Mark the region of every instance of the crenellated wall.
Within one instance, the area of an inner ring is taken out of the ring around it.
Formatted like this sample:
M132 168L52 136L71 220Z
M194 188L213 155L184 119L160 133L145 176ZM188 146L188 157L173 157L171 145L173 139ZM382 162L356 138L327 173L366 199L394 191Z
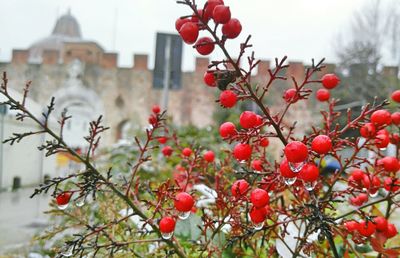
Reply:
M73 44L75 48L71 49L72 44L67 46L62 53L50 50L43 51L42 64L28 64L28 50L14 50L11 63L0 63L0 71L7 71L11 87L21 91L27 81L33 81L30 94L33 99L45 107L51 97L63 86L68 76L68 66L74 58L80 59L84 65L82 80L85 86L94 91L99 96L104 108L104 113L105 124L111 127L104 139L107 144L115 143L117 137L121 135L122 124L128 121L132 123L133 127L142 127L146 125L153 104L160 104L162 96L162 90L153 88L152 83L152 70L148 68L148 56L144 54L134 54L133 59L133 68L121 68L117 66L118 54L102 52L98 45L90 43L86 44L80 43ZM175 124L179 125L192 124L202 127L214 124L212 115L218 106L215 101L218 95L218 90L206 86L203 82L203 76L210 62L209 58L199 57L195 61L195 67L194 71L182 73L182 89L169 90L168 114L172 117ZM282 97L283 89L291 87L291 80L279 82L271 90L271 96L266 99L273 111L278 111L283 102ZM268 69L272 68L270 60L261 60L251 82L263 84L269 79ZM299 127L308 122L307 117L311 118L311 110L304 104L295 104L288 116L294 118L299 116L303 118L299 123ZM284 75L293 76L300 81L304 77L305 65L301 62L289 62L289 67ZM319 76L327 72L332 72L336 67L332 64L328 64L325 70L321 72Z

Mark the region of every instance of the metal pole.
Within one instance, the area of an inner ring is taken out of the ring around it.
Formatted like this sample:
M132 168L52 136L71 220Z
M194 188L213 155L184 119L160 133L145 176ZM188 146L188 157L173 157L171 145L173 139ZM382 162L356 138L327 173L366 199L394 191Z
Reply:
M162 103L161 105L164 111L165 110L168 108L168 102L170 75L170 59L171 41L171 37L169 36L166 37L165 52L164 72L163 92L162 97Z

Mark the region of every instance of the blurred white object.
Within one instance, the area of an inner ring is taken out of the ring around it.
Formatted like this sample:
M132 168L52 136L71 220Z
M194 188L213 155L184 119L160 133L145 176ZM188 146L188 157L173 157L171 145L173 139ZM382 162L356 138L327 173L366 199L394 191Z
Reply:
M143 229L149 232L152 231L152 227L148 224L145 225L145 223L141 218L139 215L134 215L130 217L130 220L136 225L138 229ZM129 215L133 214L133 210L131 209L123 209L119 211L119 214L124 217Z
M193 186L193 189L201 193L202 195L198 201L197 199L196 205L198 208L207 207L211 204L214 204L217 197L218 196L216 191L203 184L198 184Z
M283 242L278 238L276 242L276 247L277 251L281 257L292 257L292 252L290 252L295 250L299 240L296 238L303 237L305 229L305 223L299 220L298 221L292 222L287 223L286 231L288 232L283 239L285 241ZM312 242L317 240L319 232L315 232L307 238L307 242L311 243ZM278 215L278 222L283 222L291 219L284 215ZM312 257L306 255L302 252L300 252L300 255L306 257ZM281 230L285 230L284 229L283 225L280 225ZM290 249L289 251L288 246Z

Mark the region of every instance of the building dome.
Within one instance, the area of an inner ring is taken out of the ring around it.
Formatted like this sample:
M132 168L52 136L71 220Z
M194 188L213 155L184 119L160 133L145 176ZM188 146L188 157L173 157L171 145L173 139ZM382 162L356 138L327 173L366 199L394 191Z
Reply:
M55 50L61 53L63 49L64 42L79 42L83 41L81 34L80 26L76 18L71 15L69 10L65 15L61 16L57 21L51 35L40 40L36 42L29 47L29 63L41 63L42 59L43 52L46 50Z
M69 37L74 38L81 38L81 33L80 26L76 19L71 14L69 10L68 13L60 17L57 21L52 33L52 35L60 35Z

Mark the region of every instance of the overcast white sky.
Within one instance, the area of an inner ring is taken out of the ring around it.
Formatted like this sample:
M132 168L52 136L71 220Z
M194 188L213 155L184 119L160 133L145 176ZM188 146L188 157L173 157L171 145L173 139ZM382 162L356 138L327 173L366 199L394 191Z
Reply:
M84 38L96 41L108 51L114 51L119 53L119 66L131 66L133 53L149 53L151 65L154 59L155 37L155 31L175 32L174 25L176 18L189 13L186 6L177 5L174 0L23 0L0 0L0 61L10 61L12 48L27 48L35 41L50 34L58 17L66 12L70 7L72 13L80 23L82 32ZM346 31L355 11L360 9L368 0L225 0L226 5L230 5L232 15L241 21L243 28L240 38L229 44L230 48L235 51L248 34L252 34L252 41L257 57L267 59L288 55L290 60L309 62L313 57L318 59L324 57L329 61L335 61L334 46L338 34ZM184 70L191 70L194 66L194 57L195 53L191 48L186 46L184 50ZM115 35L115 46L112 36ZM197 0L203 4L204 0Z

